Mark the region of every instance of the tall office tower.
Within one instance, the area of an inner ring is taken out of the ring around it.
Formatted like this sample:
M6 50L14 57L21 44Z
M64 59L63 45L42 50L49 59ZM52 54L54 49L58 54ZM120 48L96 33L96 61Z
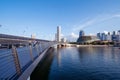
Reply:
M98 39L102 40L101 37L101 33L97 33L97 35Z
M106 40L106 36L105 33L102 33L101 36L102 41Z
M120 35L120 30L118 30L117 34Z
M82 30L80 30L79 35L79 39L78 37L77 42L83 42L84 41L83 38L85 35L84 31Z
M114 30L112 36L112 41L116 41L117 39L116 32Z
M85 34L83 30L80 30L79 35L79 37L86 35Z
M35 39L36 37L35 33L34 35L33 33L31 36L32 39Z
M109 31L106 37L107 42L108 41L112 41L112 37L110 33Z
M55 33L55 41L57 41L57 33Z
M116 33L117 32L113 31L113 35L116 35Z
M108 35L110 35L110 32L108 32Z
M61 27L59 26L57 26L57 42L61 42Z
M117 35L117 41L120 41L120 30L118 30Z

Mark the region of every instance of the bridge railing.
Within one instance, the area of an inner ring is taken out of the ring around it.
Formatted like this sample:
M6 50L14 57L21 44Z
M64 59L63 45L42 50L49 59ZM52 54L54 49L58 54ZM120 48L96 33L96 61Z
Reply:
M16 71L14 61L13 56L11 51L6 49L5 53L4 51L5 49L1 51L0 56L0 80L2 80L6 79L6 80L11 78L12 76L16 75ZM3 52L2 53L2 51L3 51Z
M43 51L51 46L51 45L55 44L55 42L47 41L39 41L41 40L37 41L35 42L37 43L25 44L25 46L20 47L16 47L15 44L11 46L13 47L11 49L3 48L5 49L0 49L0 80L15 80L24 72L26 68L28 68L29 65L33 63L31 62L35 62L34 61ZM8 42L7 43L8 45Z

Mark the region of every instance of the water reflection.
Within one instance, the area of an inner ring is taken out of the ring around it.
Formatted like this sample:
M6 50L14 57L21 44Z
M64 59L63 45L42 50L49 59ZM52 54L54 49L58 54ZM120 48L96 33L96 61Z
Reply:
M38 65L31 75L30 80L48 80L49 73L50 71L50 67L54 57L53 50L54 52L54 48L51 48L47 53L47 54L44 60L38 64Z
M83 79L88 80L89 78L91 79L100 80L104 79L105 80L113 79L112 80L116 79L120 79L120 77L118 75L120 75L120 50L118 48L112 47L88 47L84 48L82 47L77 49L79 53L79 57L81 64L82 68L81 66L81 70L85 71L86 73L90 73L85 75L89 75L85 78ZM114 75L115 73L116 75Z
M57 62L59 68L61 65L61 51L60 53L61 48L57 48L56 54L57 56Z
M33 73L31 79L34 80L120 80L120 49L113 47L82 47L78 48L74 47L71 47L67 48L60 48L53 50L54 51L50 53L42 63L41 62Z

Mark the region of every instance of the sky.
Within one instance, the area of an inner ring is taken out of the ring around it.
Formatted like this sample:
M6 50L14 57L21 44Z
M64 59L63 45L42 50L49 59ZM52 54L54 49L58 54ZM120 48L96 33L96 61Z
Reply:
M5 34L9 34L13 35L30 37L32 35L30 34L35 34L37 38L41 39L54 40L55 35L57 27L57 26L61 26L62 34L62 35L70 40L76 40L76 39L78 36L80 30L84 30L86 35L95 34L99 32L110 32L120 30L120 0L0 0L0 33Z

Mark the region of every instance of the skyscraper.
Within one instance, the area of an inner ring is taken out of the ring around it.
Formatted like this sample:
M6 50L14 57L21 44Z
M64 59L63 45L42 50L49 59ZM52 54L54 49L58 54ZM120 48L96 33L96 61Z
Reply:
M112 41L112 37L109 31L108 34L106 36L106 40L108 41Z
M120 35L120 30L118 30L117 34Z
M55 33L55 41L57 41L57 33Z
M61 42L61 27L59 26L57 26L57 42Z
M78 37L77 42L83 42L84 40L82 38L84 35L85 34L83 30L80 30L79 35L79 39Z
M83 30L80 30L79 35L79 37L86 35L85 34Z
M117 41L119 41L120 43L120 30L118 30L117 35Z
M113 35L116 35L116 33L117 32L113 31Z
M101 37L101 33L97 33L97 35L98 39L102 40Z
M31 38L35 39L37 37L35 36L37 35L33 34L32 33Z
M112 41L116 41L117 39L116 32L114 30L112 36Z
M106 36L105 33L102 33L101 35L101 39L102 41L106 40Z

